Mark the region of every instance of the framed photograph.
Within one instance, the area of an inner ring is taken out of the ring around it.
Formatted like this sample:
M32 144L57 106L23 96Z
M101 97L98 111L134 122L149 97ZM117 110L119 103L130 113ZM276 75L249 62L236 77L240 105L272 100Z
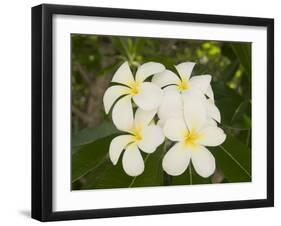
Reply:
M32 8L32 217L41 221L46 221L127 216L246 208L269 207L274 205L274 25L273 19L136 10L43 4Z

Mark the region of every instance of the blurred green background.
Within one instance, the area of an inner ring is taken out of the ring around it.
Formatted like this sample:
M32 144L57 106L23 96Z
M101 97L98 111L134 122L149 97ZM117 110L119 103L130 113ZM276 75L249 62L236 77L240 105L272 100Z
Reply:
M72 161L71 165L73 190L104 188L115 188L195 184L241 182L251 182L251 43L197 40L121 37L71 34L72 68L71 72L72 84ZM197 62L192 75L211 74L213 79L211 83L215 96L215 102L221 112L222 122L220 126L227 133L227 140L220 146L213 148L209 148L215 157L217 166L216 172L210 178L204 179L197 175L192 167L180 176L172 177L165 174L162 169L161 162L166 149L161 145L152 155L142 154L145 161L145 170L143 174L134 178L126 175L123 170L120 158L117 166L113 166L108 157L109 144L112 139L119 134L112 123L109 116L105 115L102 102L103 95L108 86L115 71L124 61L128 61L134 72L141 63L152 61L159 62L174 71L173 65L187 61Z

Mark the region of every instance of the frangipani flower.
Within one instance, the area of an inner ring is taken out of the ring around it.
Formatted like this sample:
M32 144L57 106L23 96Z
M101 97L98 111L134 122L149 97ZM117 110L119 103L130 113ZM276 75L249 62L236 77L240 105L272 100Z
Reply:
M163 89L164 93L163 98L158 110L158 115L160 119L160 124L163 125L165 124L166 120L172 117L179 117L182 113L183 109L182 98L185 94L190 93L197 93L198 95L202 95L207 103L207 113L210 118L220 122L221 119L219 110L217 108L214 103L214 95L212 89L210 85L211 77L210 75L204 75L194 76L190 78L195 63L191 62L185 62L174 66L178 72L179 76L170 70L166 70L162 72L155 74L152 79L152 82L156 84ZM208 96L208 99L204 96Z
M179 76L173 72L167 69L153 76L152 82L156 84L162 88L167 86L171 86L180 92L184 93L185 92L195 89L195 90L199 90L202 94L206 94L209 98L213 98L213 93L210 84L211 80L211 76L209 75L203 75L195 76L191 77L191 73L195 65L195 63L191 62L186 62L176 65L175 67L179 75Z
M202 98L194 93L188 93L184 99L184 118L172 118L166 121L163 131L166 137L170 140L177 143L165 154L162 164L164 170L169 174L175 176L182 174L187 168L191 158L191 160L196 172L203 177L208 177L214 173L215 167L215 159L209 150L204 146L217 146L223 143L226 138L226 136L222 129L214 125L210 125L208 122L208 118L206 112L206 102L202 102Z
M149 111L145 111L139 108L138 108L135 114L135 118L133 120L133 113L131 110L131 116L126 118L127 125L122 130L128 134L118 136L114 138L111 142L109 150L109 155L110 159L114 165L116 165L121 154L125 148L122 161L123 168L126 173L131 176L137 176L141 174L144 170L144 162L140 150L149 154L154 152L160 144L162 144L164 140L164 135L162 129L158 126L151 123L157 110ZM131 97L127 96L118 101L124 101L124 99L128 99ZM121 125L115 125L119 128L124 127L123 121Z
M184 99L186 94L182 94L175 90L168 87L164 89L164 93L162 101L160 106L159 106L157 114L158 114L159 120L157 124L163 127L165 123L168 119L175 118L183 117L183 105ZM221 119L220 111L219 110L211 99L206 99L205 96L201 95L195 90L191 92L198 95L198 98L200 98L202 102L205 102L207 114L208 121L213 124L216 125L216 121L220 123Z
M112 113L113 123L123 114L127 114L126 111L132 106L131 101L132 98L136 105L144 110L149 111L158 108L162 100L163 92L158 86L150 82L144 81L150 76L165 70L165 68L162 64L153 62L149 62L144 64L139 67L136 73L135 79L129 67L128 62L124 62L119 68L114 75L111 82L121 84L109 87L104 94L103 101L106 114L109 112L112 106L118 98L122 99L126 97L127 102L122 102L123 106L120 105L121 102L117 102L114 107Z
M177 91L172 89L167 88L164 88L164 93L162 101L160 106L159 106L157 114L159 118L159 120L157 123L158 125L162 127L164 126L166 121L172 118L183 118L183 102L181 94Z

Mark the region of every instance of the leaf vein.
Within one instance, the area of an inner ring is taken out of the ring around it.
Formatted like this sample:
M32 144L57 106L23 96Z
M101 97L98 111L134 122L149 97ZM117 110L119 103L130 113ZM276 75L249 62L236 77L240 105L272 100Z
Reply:
M251 177L251 176L249 172L239 163L239 161L234 158L233 155L231 155L221 144L219 147L234 161L247 175L247 177L248 175L250 179Z

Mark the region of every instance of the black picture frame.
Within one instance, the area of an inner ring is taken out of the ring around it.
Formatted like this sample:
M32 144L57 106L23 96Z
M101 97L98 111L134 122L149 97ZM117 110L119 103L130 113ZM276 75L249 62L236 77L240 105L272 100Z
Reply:
M32 218L42 221L48 221L113 217L156 214L219 210L250 208L265 207L269 207L274 205L274 19L260 18L228 16L194 14L170 12L150 11L123 9L57 5L43 4L32 8ZM52 211L52 135L52 125L53 121L52 114L53 97L52 60L52 19L55 14L121 18L188 22L217 24L228 25L242 25L263 27L267 27L267 198L254 200L217 202L186 204L176 204L156 206L150 206L123 208L100 209L56 212Z

